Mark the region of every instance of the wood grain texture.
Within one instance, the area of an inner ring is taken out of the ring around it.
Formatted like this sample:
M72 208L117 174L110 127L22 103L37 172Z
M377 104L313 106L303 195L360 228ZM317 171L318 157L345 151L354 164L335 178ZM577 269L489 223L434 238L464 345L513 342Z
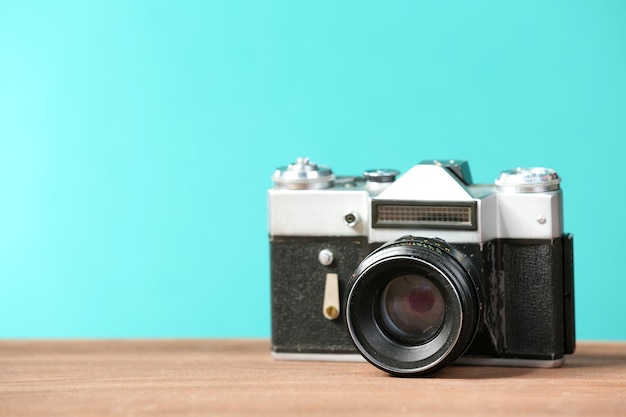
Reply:
M558 369L541 369L451 366L427 378L393 378L366 363L341 363L273 361L270 357L268 340L126 340L74 341L0 341L0 416L97 416L236 415L247 416L260 415L391 416L395 415L456 416L551 415L626 416L626 343L580 343L576 354L568 358L566 365Z

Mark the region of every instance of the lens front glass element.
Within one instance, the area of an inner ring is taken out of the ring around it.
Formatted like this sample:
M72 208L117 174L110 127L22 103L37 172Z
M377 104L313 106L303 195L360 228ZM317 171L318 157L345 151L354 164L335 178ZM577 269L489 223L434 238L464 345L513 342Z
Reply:
M441 292L433 282L423 275L413 274L398 276L388 284L383 292L381 306L383 323L394 339L411 343L424 343L435 337L441 329L445 316L445 303Z

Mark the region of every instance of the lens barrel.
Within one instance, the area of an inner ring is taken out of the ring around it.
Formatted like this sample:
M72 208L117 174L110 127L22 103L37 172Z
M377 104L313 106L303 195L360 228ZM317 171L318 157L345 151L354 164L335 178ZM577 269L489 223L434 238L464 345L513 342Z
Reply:
M405 236L395 241L387 243L371 253L361 262L346 286L346 317L349 333L356 347L369 362L381 369L395 375L425 375L446 366L463 354L475 336L480 318L482 305L478 285L478 276L469 258L449 244L439 239Z

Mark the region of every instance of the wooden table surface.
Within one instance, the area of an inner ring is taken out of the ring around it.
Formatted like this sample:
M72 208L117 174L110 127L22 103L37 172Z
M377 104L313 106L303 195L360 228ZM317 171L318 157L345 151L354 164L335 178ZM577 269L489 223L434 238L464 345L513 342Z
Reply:
M366 363L340 363L275 361L270 358L268 340L121 340L71 341L0 341L0 416L93 416L230 415L253 416L259 415L390 416L400 415L449 416L557 415L606 416L626 416L626 343L579 343L577 353L569 357L564 367L557 369L540 369L451 366L427 378L393 378Z

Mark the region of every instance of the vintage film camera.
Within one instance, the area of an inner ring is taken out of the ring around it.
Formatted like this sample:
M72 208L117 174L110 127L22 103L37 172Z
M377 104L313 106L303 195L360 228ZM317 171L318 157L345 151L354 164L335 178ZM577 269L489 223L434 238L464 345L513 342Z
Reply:
M353 360L361 356L374 365L394 375L423 375L453 363L546 367L561 366L565 356L575 349L573 283L573 236L563 233L561 180L554 170L546 168L516 169L502 172L494 184L473 184L467 161L423 161L398 178L399 171L384 169L365 171L363 176L336 177L330 169L300 157L296 162L276 170L268 197L271 263L272 355L278 359Z

